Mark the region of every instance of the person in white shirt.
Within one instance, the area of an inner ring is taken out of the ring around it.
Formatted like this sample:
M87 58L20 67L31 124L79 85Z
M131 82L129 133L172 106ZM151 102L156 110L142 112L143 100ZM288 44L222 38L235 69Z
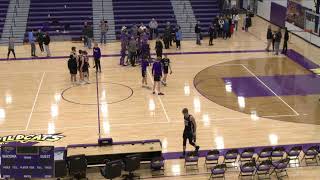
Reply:
M154 39L153 35L154 37L154 34L157 39L158 35L158 24L156 20L154 19L156 18L151 18L153 19L149 22L150 34L151 39Z
M238 23L240 19L240 17L238 13L234 15L233 16L233 20L236 32L238 29Z

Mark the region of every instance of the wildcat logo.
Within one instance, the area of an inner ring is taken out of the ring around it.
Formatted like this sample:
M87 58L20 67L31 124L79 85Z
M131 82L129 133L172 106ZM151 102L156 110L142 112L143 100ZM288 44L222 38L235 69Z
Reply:
M55 142L61 140L64 136L59 133L60 134L43 134L33 135L35 134L27 135L20 134L16 135L12 135L0 137L0 144L4 144L14 142L25 143L29 143L50 142Z

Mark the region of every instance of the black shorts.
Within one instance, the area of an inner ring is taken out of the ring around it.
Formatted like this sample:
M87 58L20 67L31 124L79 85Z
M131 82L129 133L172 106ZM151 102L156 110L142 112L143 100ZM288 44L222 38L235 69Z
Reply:
M142 70L142 76L143 78L146 77L146 71Z
M156 75L155 74L154 79L155 82L159 82L161 80L161 76Z
M166 74L168 74L169 71L168 67L164 67L163 69L163 73Z

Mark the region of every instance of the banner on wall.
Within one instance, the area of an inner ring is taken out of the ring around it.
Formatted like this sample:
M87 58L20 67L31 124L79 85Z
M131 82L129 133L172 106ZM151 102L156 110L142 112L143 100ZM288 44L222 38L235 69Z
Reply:
M288 0L287 12L286 21L302 29L305 29L305 11L308 10L308 9L302 6L300 2L302 1L300 0Z

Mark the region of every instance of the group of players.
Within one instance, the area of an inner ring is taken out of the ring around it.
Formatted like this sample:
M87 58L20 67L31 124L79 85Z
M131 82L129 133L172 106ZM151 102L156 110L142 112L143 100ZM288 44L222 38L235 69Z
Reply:
M71 77L71 82L73 83L77 83L77 78L76 78L79 71L80 84L85 84L89 83L89 68L90 66L89 61L88 52L83 50L79 50L77 55L76 47L72 47L68 62L68 67ZM93 69L94 68L96 68L96 72L101 72L100 57L101 59L101 51L96 42L93 49L94 65Z

